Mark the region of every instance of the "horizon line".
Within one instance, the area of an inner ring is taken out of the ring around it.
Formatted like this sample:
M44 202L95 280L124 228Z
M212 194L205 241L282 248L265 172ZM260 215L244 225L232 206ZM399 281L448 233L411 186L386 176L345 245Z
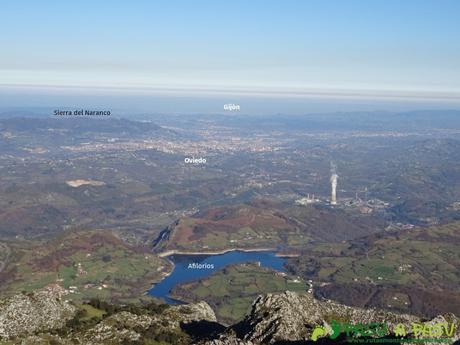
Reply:
M376 100L434 101L460 103L460 90L447 92L443 91L419 90L362 89L326 88L283 88L277 89L270 87L264 89L253 87L246 88L240 87L231 87L227 88L217 87L164 86L162 85L135 85L129 84L124 86L106 85L59 84L30 84L8 83L0 83L0 89L14 89L69 92L73 90L91 90L92 95L95 91L113 93L118 93L123 92L131 94L136 93L140 95L157 94L171 95L206 96L243 96L288 98L309 99L333 99Z

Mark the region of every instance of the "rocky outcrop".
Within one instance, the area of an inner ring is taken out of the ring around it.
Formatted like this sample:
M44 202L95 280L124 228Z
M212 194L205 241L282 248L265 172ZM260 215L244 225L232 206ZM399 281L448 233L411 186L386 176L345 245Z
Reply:
M76 308L61 298L60 292L47 289L27 294L18 294L14 296L0 301L0 339L8 339L34 333L38 331L44 331L53 329L57 329L65 325L66 321L72 318L76 312Z
M20 294L0 302L0 341L10 338L12 344L53 344L68 345L72 344L103 345L158 343L164 344L235 345L286 344L299 344L312 341L314 333L328 343L331 335L344 333L336 326L346 324L353 325L379 323L387 325L380 337L394 335L396 329L401 325L434 325L450 325L452 343L460 338L460 321L454 314L439 316L428 322L423 322L417 317L405 314L397 314L381 310L355 308L328 301L317 300L310 294L300 294L289 292L259 296L254 302L249 313L241 322L226 328L216 322L216 317L210 306L205 302L165 307L148 305L131 308L121 307L99 320L94 320L89 323L77 323L77 328L71 326L78 317L67 323L76 313L76 308L51 291L41 291L31 294ZM427 338L426 334L413 334L413 329L406 335L411 338ZM52 329L58 331L48 332Z
M204 342L205 345L256 345L252 341L239 339L235 336L227 335L222 335L217 339L215 339Z
M164 312L164 317L174 321L176 326L178 326L178 323L185 323L202 320L208 321L215 322L217 321L216 316L213 310L208 303L204 302L199 302L199 303L184 305L175 306L171 307Z
M121 312L105 319L93 327L86 331L75 335L74 338L79 339L82 344L92 345L101 344L123 344L139 340L141 337L141 332L146 330L155 323L151 317L144 315L140 316L129 312Z
M243 321L231 328L241 339L258 344L273 344L279 341L306 341L311 339L313 331L316 326L321 326L326 332L321 336L326 336L334 332L331 324L333 320L352 324L385 323L390 331L398 324L410 325L414 322L422 322L419 318L410 315L393 313L381 310L371 309L365 309L350 307L329 301L321 301L316 299L310 294L299 294L287 291L281 294L267 294L256 299L249 314ZM448 318L456 323L458 330L459 320L451 314ZM439 317L438 321L446 320L442 317ZM455 339L459 338L458 331Z
M126 311L117 313L103 320L93 327L86 331L76 334L72 337L79 340L83 344L89 345L108 344L126 344L132 342L139 341L145 334L154 331L153 335L180 333L182 325L200 321L216 322L216 317L214 312L206 302L202 302L195 304L174 306L157 315L137 315Z
M0 301L0 343L4 340L11 340L11 343L24 345L33 344L83 344L87 345L106 344L129 344L150 337L178 339L183 343L188 343L188 335L181 330L184 325L196 322L207 322L211 324L216 322L216 317L214 312L206 302L186 305L171 306L160 312L149 312L148 307L143 315L127 311L120 311L87 328L77 329L69 332L68 321L75 317L77 308L62 298L66 290L53 288L48 288L43 290L27 294L19 294ZM66 328L64 332L48 332L52 330L62 330Z

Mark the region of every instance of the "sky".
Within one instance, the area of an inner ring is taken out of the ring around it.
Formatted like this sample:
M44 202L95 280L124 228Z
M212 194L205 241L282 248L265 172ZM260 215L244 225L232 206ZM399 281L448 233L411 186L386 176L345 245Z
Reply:
M175 95L224 98L230 94L232 99L270 97L289 99L339 100L343 99L444 102L450 104L460 104L460 1L454 0L323 0L319 1L299 0L235 0L153 1L149 0L117 1L50 1L5 0L0 5L0 105L17 96L33 94L59 97L81 95L112 95L170 97Z

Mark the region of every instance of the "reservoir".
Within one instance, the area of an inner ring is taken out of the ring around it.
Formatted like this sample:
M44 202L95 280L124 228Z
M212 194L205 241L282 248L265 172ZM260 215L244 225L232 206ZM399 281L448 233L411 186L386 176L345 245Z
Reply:
M241 251L231 251L223 254L217 254L189 255L175 254L167 257L174 263L174 269L172 273L164 279L152 287L149 291L149 295L156 297L161 298L170 304L177 304L179 302L169 297L170 291L178 284L187 282L207 277L226 266L234 264L250 262L260 262L261 266L279 271L285 271L284 266L285 258L276 256L276 252L270 251L251 251L247 252Z

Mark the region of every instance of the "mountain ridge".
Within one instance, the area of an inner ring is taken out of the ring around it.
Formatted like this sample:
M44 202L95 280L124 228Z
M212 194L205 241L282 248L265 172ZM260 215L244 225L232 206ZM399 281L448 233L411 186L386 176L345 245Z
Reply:
M459 330L460 320L454 314L440 315L427 322L412 315L394 313L381 310L349 307L334 302L318 300L308 294L300 294L287 291L283 293L261 295L254 302L250 311L243 320L227 328L217 323L215 313L206 302L173 306L151 304L142 306L115 306L100 302L91 302L92 311L100 308L103 312L100 317L86 315L78 310L79 306L72 305L65 301L62 289L55 286L26 295L20 294L1 301L0 316L0 340L12 344L84 344L89 345L102 344L183 344L220 345L243 344L247 345L266 344L308 344L318 333L313 338L313 333L318 327L323 331L319 338L324 344L338 330L337 325L341 323L348 323L353 325L370 323L384 323L388 325L387 333L381 335L386 336L394 334L398 324L419 323L423 325L450 324L454 331L450 339L453 343L460 338ZM36 306L49 305L46 315ZM409 329L407 336L421 339L420 334L415 335ZM21 303L26 300L30 303Z

